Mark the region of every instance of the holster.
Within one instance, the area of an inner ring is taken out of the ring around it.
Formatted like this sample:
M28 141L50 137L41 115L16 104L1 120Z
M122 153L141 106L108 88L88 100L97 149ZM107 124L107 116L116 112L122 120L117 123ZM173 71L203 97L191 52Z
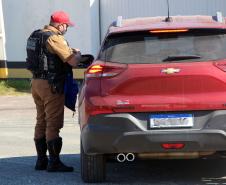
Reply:
M53 74L49 73L48 82L51 87L51 90L53 94L59 93L57 94L63 94L64 92L65 76L66 75L61 75L57 77L56 75L52 73Z

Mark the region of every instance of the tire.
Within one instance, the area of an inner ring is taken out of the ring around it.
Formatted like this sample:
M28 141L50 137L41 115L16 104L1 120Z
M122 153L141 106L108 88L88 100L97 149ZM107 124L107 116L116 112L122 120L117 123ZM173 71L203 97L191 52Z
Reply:
M81 161L81 177L84 182L88 183L92 183L101 182L105 181L106 175L106 171L105 167L106 165L104 155L88 155L84 152L82 144L81 144L80 148L81 148L80 154L81 153L80 157Z

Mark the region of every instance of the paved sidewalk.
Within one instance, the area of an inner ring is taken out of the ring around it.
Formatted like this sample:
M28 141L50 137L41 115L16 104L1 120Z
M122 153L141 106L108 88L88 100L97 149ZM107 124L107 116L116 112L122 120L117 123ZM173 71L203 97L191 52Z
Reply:
M0 144L1 148L0 153L0 158L10 157L25 156L31 156L35 155L35 150L34 146L33 137L35 122L36 112L35 105L31 96L27 95L25 96L0 96L0 137L1 135ZM63 138L64 146L63 144L62 153L65 154L70 154L79 153L79 128L77 118L77 112L72 118L73 112L65 108L65 123L63 128L60 133Z
M79 132L80 134L77 118L77 112L72 118L73 112L65 108L65 120L64 127L60 133L63 138L64 144L62 150L62 160L67 164L74 166L76 172L70 173L56 173L58 174L47 173L44 171L40 172L34 171L34 166L36 158L36 154L33 139L33 135L35 123L36 110L31 95L27 95L23 96L0 96L0 185L25 185L29 184L38 185L45 184L54 185L58 184L61 185L65 184L69 185L82 183L80 177L80 156L79 158L80 149Z

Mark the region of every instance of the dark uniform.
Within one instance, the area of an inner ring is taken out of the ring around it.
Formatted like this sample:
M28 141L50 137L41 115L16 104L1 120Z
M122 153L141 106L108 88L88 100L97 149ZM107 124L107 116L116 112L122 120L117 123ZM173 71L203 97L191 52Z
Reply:
M37 113L37 120L35 128L34 139L38 157L35 168L37 170L46 170L50 172L69 172L73 171L73 167L64 166L59 157L62 146L62 139L59 135L60 130L63 126L64 114L64 81L67 74L72 73L72 66L76 66L77 60L73 49L70 48L62 33L66 31L68 26L73 24L69 20L69 16L64 12L60 11L54 13L51 17L51 22L53 22L55 26L45 26L44 29L34 31L28 39L27 46L27 59L28 69L33 73L32 86L31 90L33 98L36 105ZM48 148L49 154L49 160L47 157L46 153Z

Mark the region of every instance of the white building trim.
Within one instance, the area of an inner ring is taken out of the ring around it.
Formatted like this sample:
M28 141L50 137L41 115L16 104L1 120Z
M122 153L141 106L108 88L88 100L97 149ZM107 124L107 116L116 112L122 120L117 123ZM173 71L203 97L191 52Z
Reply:
M6 51L5 47L6 43L5 33L5 29L4 22L3 13L2 0L0 0L0 60L4 60L5 62L6 58Z

